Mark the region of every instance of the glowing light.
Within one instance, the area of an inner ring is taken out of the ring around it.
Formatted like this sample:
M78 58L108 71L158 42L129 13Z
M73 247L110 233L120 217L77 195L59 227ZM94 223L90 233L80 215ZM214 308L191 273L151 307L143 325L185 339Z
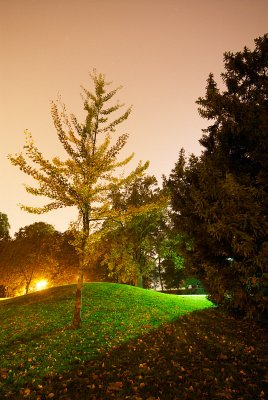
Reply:
M41 280L37 282L35 286L36 288L36 290L42 290L46 288L48 283L48 281L46 280Z

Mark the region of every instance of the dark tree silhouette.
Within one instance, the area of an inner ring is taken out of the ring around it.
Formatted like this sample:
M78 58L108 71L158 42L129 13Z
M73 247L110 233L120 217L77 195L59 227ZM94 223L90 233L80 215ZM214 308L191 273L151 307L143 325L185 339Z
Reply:
M255 40L256 48L252 51L246 48L240 53L224 53L225 71L222 76L226 89L221 92L211 74L208 79L205 97L198 99L199 111L202 117L212 121L211 125L205 130L200 142L203 147L203 151L200 157L190 156L187 160L182 149L177 163L166 183L170 190L172 198L173 218L176 228L187 237L188 247L184 247L184 253L192 270L198 274L210 294L212 300L241 315L252 317L261 318L267 309L267 268L268 246L267 235L268 231L267 210L268 159L267 151L268 144L268 34Z

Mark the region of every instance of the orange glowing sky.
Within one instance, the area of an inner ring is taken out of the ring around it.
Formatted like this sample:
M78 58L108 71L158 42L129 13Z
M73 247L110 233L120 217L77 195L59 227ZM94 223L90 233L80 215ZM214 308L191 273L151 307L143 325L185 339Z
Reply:
M82 105L80 85L90 88L88 74L94 67L99 72L105 73L108 80L112 80L115 86L123 85L123 89L117 97L128 105L133 104L133 112L124 128L130 135L126 150L136 153L135 160L150 160L149 172L157 177L160 184L162 174L168 175L177 160L179 149L184 146L187 153L201 153L198 141L207 122L199 117L195 100L204 94L208 73L213 72L218 82L223 71L223 52L228 51L241 51L245 45L253 49L255 38L267 33L268 0L36 0L0 0L0 46L1 52L0 75L0 131L1 139L0 154L1 188L0 211L8 215L12 234L21 227L40 220L53 224L60 231L67 229L70 221L75 219L76 213L67 209L39 216L30 215L20 210L18 203L38 205L37 199L25 193L23 183L30 183L29 179L8 161L7 154L19 152L23 145L23 132L26 128L31 131L40 150L48 157L62 153L50 115L50 101L60 94L69 111L81 116Z

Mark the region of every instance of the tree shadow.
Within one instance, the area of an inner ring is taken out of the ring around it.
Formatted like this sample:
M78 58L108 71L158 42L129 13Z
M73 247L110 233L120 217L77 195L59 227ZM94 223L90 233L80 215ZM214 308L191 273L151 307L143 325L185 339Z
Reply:
M32 385L28 384L32 394L27 397L42 400L50 398L69 400L134 399L156 400L195 399L245 399L265 398L265 386L267 379L264 356L267 350L265 339L267 332L263 327L243 321L238 321L222 313L217 309L207 309L182 316L172 323L166 324L137 338L112 349L104 354L82 364L78 363L70 366L70 370L57 376L48 376L44 378L42 384L37 389ZM17 400L24 398L22 393L18 394Z

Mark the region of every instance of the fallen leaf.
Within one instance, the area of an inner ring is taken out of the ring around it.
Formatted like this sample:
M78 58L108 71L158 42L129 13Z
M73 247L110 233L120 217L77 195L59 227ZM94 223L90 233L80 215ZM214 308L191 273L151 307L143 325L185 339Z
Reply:
M123 382L110 382L108 388L108 390L117 390L115 391L121 390L123 386Z
M227 399L232 399L232 395L230 393L226 392L220 392L216 393L216 396Z

